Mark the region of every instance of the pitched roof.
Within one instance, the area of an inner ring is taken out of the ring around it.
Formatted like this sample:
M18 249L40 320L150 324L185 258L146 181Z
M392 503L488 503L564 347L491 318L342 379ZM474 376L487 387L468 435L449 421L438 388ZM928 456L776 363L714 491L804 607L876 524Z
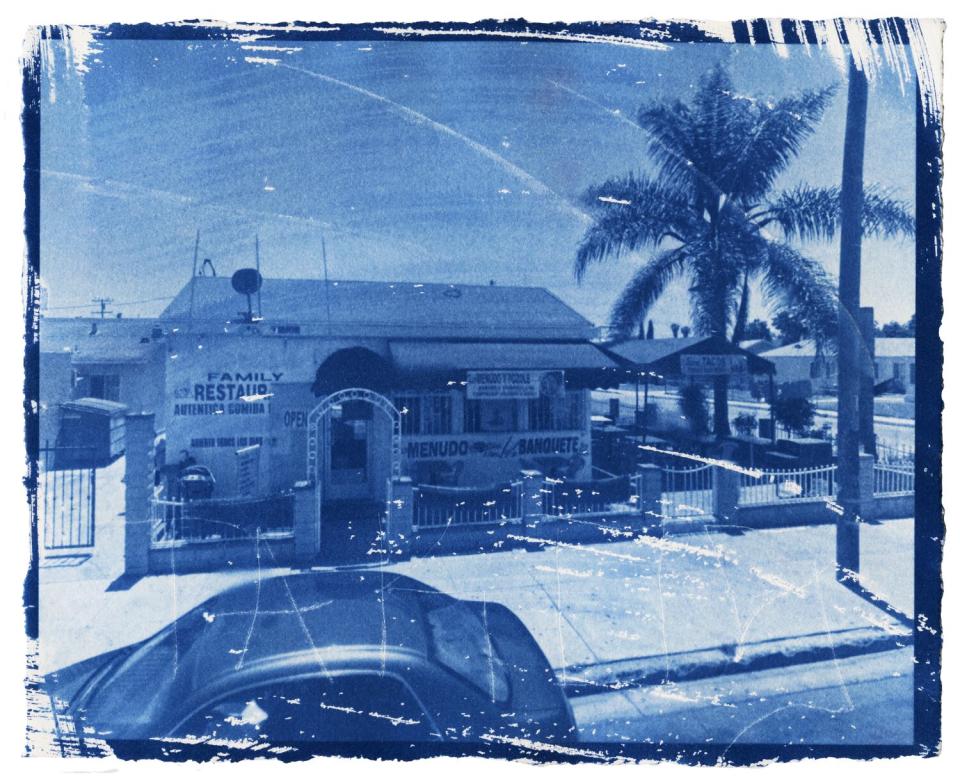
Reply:
M807 357L814 358L817 354L816 343L812 340L802 340L765 351L763 354L764 358L801 357Z
M608 346L608 349L617 355L635 363L643 365L649 364L689 348L708 339L702 336L682 338L632 339Z
M667 375L677 375L683 373L682 359L683 355L737 355L746 357L748 371L752 374L770 373L774 371L773 365L761 357L721 338L700 336L684 338L665 338L645 340L628 340L606 346L606 350L622 360L630 361L636 367Z
M915 356L915 338L899 338L879 337L874 339L874 353L877 358L910 358ZM763 352L763 358L802 357L814 358L817 354L815 342L811 340L804 340Z
M365 334L378 327L395 336L411 333L421 337L426 330L438 335L501 336L512 333L521 337L590 337L594 325L544 288L532 287L365 281L330 281L328 285L320 279L291 279L265 278L259 300L264 321L329 325L340 333ZM233 290L229 278L196 277L193 286L193 320L224 322L238 319L238 314L246 305L246 300ZM191 286L188 282L160 316L164 319L189 319L191 315Z

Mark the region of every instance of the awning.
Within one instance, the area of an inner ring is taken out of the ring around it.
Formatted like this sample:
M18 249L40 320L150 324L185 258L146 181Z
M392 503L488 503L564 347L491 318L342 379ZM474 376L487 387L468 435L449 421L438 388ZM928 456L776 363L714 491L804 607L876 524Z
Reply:
M491 342L400 340L390 342L389 346L397 381L404 386L446 385L450 381L462 381L469 370L563 370L568 388L603 388L617 386L624 378L623 371L616 361L590 342Z

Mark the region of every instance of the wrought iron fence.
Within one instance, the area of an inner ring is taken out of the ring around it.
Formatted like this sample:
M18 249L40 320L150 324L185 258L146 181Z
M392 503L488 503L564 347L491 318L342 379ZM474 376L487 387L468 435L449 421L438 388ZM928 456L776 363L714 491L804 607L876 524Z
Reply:
M257 498L213 499L188 501L162 498L160 494L152 500L152 544L184 541L188 542L248 538L259 536L278 537L293 535L294 501L292 492Z
M907 445L890 445L880 442L876 442L877 464L895 466L913 466L915 459L915 450L913 446Z
M93 547L95 543L96 487L95 449L91 447L44 447L40 449L37 494L38 510L43 532L43 542L45 550L61 550Z
M760 470L740 473L738 504L746 506L753 505L774 505L786 503L826 501L836 496L836 465L825 466L801 469Z
M420 485L413 488L413 530L453 526L495 524L520 521L523 516L523 484L521 480L487 488L453 487Z
M713 514L713 502L715 467L711 463L700 466L676 469L670 468L662 468L662 494L661 498L662 516L671 518L708 516Z
M874 495L895 496L906 496L914 494L915 488L915 474L913 466L877 464L874 467L874 478L873 491Z

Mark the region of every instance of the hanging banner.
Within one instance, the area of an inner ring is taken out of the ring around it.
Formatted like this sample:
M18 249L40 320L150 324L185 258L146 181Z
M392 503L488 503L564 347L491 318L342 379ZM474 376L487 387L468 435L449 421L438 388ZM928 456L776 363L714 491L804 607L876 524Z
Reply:
M488 371L468 371L467 376L466 397L471 400L484 399L490 400L529 399L562 396L564 391L564 374L562 370L492 370Z

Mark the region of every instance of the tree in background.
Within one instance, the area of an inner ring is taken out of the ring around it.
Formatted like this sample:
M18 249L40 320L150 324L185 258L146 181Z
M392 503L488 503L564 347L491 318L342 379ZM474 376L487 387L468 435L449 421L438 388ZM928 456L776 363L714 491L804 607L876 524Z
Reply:
M778 397L774 404L774 412L778 421L789 433L801 435L805 433L812 427L815 413L815 406L807 398L792 396Z
M690 327L685 325L686 326L681 327L681 333L683 338L688 338L691 333L691 329Z
M759 282L761 291L777 312L793 309L816 339L826 338L831 321L836 321L837 288L820 263L801 254L790 242L814 238L833 239L840 225L840 188L818 189L801 184L788 191L776 191L774 185L818 124L836 89L832 86L774 100L745 98L720 65L707 72L690 102L658 103L640 109L636 122L649 136L648 156L657 169L654 176L630 173L587 189L582 201L595 219L582 238L575 259L575 276L581 280L591 264L649 247L657 251L644 262L618 298L610 318L613 331L623 338L632 337L669 284L684 277L688 284L694 328L699 333L734 343L741 341L748 318L751 282ZM894 235L913 231L913 216L905 206L872 189L864 193L863 228L867 235ZM718 436L729 435L727 375L714 378L714 431Z
M671 323L670 327L671 329L673 338L677 338L679 334L680 329L680 325L676 323Z
M773 340L773 335L766 321L759 319L755 319L746 324L743 331L743 340Z
M906 324L891 321L885 324L881 327L877 327L875 331L876 336L899 338L906 338L915 337L916 318L915 313Z
M650 340L654 339L654 325L652 319L648 321L646 335L646 339Z

